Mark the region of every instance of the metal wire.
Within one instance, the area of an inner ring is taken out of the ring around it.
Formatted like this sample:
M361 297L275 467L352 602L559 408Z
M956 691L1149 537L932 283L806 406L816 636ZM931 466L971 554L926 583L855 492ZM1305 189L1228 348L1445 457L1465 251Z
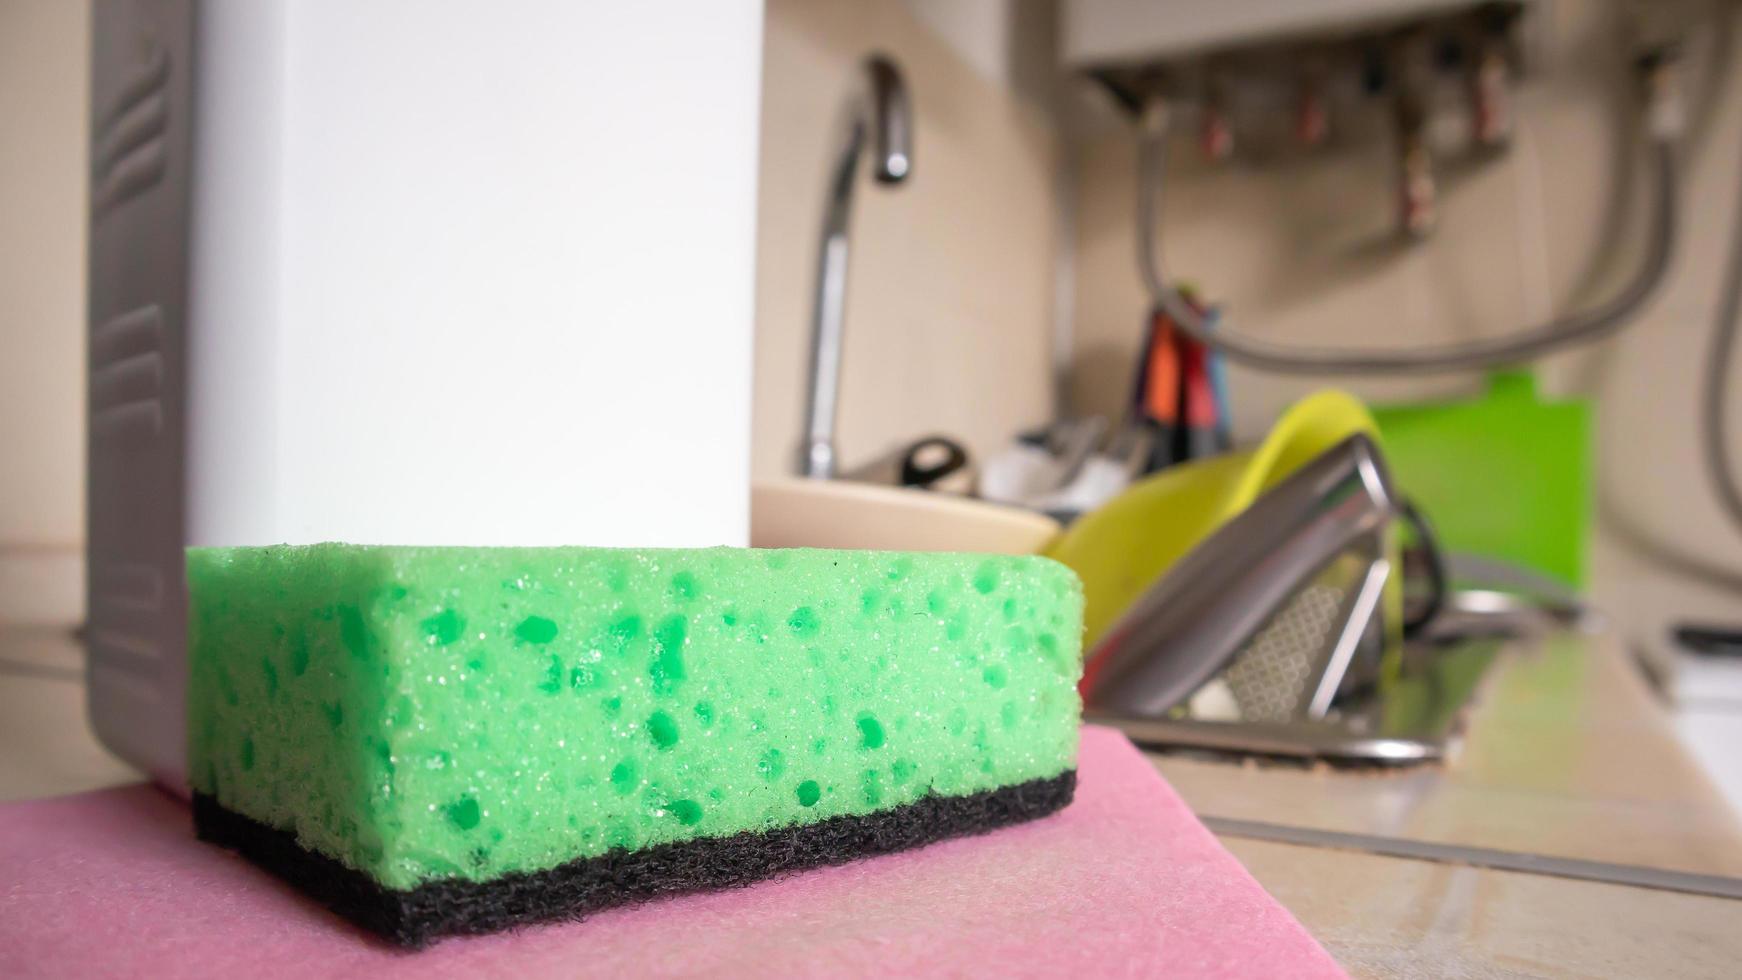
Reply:
M1702 403L1702 431L1706 469L1722 509L1738 531L1742 533L1742 482L1738 481L1728 430L1727 407L1739 318L1742 314L1742 198L1739 198L1733 222L1731 250L1721 287L1721 293L1705 369Z
M1653 205L1644 254L1636 274L1614 298L1588 310L1575 313L1503 337L1421 348L1322 348L1281 344L1245 335L1231 328L1224 312L1212 332L1189 302L1168 284L1156 240L1156 226L1164 189L1169 113L1165 102L1151 101L1141 116L1138 141L1137 255L1140 273L1155 305L1171 317L1182 332L1236 362L1280 373L1394 374L1470 370L1523 362L1569 345L1601 339L1624 327L1660 284L1671 261L1679 219L1678 180L1673 149L1677 126L1656 124L1657 119L1677 116L1657 102L1645 128L1651 154L1651 196ZM1653 99L1672 99L1654 86Z

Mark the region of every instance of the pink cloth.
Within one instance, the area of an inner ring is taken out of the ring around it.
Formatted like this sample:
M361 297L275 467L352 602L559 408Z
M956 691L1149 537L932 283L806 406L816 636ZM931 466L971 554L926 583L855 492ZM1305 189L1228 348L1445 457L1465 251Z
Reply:
M1077 800L1059 815L995 833L792 876L740 890L680 897L507 935L446 940L424 951L407 954L369 937L227 851L195 841L184 805L145 785L0 806L0 977L369 977L744 975L892 975L1338 977L1343 974L1320 946L1225 851L1129 742L1112 730L1089 727L1083 732Z

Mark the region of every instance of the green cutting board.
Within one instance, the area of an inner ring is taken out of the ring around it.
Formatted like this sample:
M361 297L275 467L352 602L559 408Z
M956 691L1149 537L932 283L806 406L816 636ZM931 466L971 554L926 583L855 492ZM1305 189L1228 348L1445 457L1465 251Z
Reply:
M1593 504L1591 482L1592 412L1585 400L1542 401L1537 394L1534 376L1524 371L1491 375L1487 393L1474 400L1408 404L1374 408L1387 459L1397 483L1433 523L1444 549L1510 561L1547 574L1578 588L1585 584L1587 543Z

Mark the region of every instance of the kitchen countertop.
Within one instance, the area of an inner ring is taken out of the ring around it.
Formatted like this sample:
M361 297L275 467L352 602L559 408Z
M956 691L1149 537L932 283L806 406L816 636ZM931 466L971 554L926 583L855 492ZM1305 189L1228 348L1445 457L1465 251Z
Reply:
M144 778L135 770L108 753L96 740L86 724L83 651L67 631L38 628L0 627L0 801L64 794L137 781Z
M1742 881L1704 882L1699 876L1742 878L1742 825L1676 737L1672 724L1613 634L1566 632L1504 650L1480 688L1462 744L1446 764L1383 771L1233 762L1186 755L1151 754L1153 763L1261 882L1357 976L1729 976L1742 958L1742 899L1698 893L1707 884L1742 895ZM1572 859L1571 869L1590 879L1516 868L1542 864L1537 858ZM1452 852L1453 862L1398 856L1412 851ZM1624 882L1657 879L1650 888Z
M1356 976L1724 976L1742 959L1742 899L1713 895L1697 879L1672 877L1649 888L1630 883L1641 870L1742 878L1742 828L1676 738L1669 722L1613 637L1558 634L1503 654L1484 684L1462 749L1444 766L1384 771L1237 762L1155 753L1151 760L1231 850ZM81 651L69 634L44 630L0 629L0 800L52 795L135 781L140 775L104 752L85 726ZM1517 869L1537 856L1577 859L1587 878ZM1420 843L1453 848L1454 861L1398 856Z
M1478 693L1464 740L1447 763L1389 770L1341 771L1324 767L1239 765L1188 757L1156 756L1155 763L1201 816L1597 862L1637 865L1670 871L1742 877L1742 831L1724 799L1682 746L1667 715L1619 646L1606 634L1558 633L1502 652Z

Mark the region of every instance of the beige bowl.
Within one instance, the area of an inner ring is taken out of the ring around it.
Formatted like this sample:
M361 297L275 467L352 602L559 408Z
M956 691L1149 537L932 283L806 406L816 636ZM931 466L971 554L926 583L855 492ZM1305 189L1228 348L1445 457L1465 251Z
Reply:
M1029 511L936 492L860 483L789 478L754 482L751 503L751 546L756 547L793 547L1026 554L1038 552L1060 532L1060 524L1046 516Z

